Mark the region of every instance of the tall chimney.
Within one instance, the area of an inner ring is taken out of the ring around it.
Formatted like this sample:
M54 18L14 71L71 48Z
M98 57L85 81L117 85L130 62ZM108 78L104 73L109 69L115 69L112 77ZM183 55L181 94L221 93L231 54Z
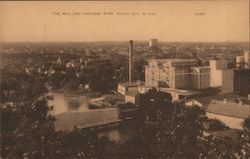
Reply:
M129 40L129 83L132 83L133 81L133 40Z

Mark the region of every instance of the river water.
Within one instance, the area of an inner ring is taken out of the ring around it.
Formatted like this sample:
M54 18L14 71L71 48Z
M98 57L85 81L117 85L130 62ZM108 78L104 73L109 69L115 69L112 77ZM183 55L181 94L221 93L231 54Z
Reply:
M75 96L67 95L60 93L50 93L52 94L49 94L53 96L53 100L50 100L49 103L50 106L53 106L53 110L50 114L55 115L62 114L70 112L74 113L75 112L87 112L87 110L90 114L92 110L88 108L89 100L84 96ZM132 132L129 128L127 129L122 129L118 127L119 128L111 128L113 129L103 131L97 136L102 137L104 136L107 137L112 141L117 142L121 142L126 141L129 137L129 133L130 135L133 131L132 129Z
M49 103L50 106L53 106L52 114L58 114L68 112L78 112L89 111L88 104L88 102L87 97L83 96L73 96L65 95L61 93L51 93L49 94L53 96L53 100L50 100Z

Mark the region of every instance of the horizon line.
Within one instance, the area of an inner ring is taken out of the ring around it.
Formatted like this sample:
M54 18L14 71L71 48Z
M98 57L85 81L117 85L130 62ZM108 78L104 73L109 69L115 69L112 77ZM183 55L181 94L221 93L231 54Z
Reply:
M156 39L158 38L151 38L147 40L135 40L131 39L127 40L104 40L88 41L79 41L81 40L77 41L0 41L0 43L85 43L102 42L128 42L130 40L141 42L145 42L150 40L151 39ZM178 41L159 41L159 39L158 39L158 43L170 43L179 42L186 43L184 42L189 43L249 43L250 45L250 41L186 41L182 40Z

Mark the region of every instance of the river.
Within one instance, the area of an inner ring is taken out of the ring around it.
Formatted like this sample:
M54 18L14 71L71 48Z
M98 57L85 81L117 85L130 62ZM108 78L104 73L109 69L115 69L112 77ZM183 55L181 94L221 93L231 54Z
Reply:
M87 120L85 119L90 117L89 116L96 119L94 115L96 110L89 109L88 105L90 99L86 99L88 98L84 96L77 96L67 95L60 93L51 93L49 94L53 96L53 100L49 100L49 105L54 107L51 113L51 114L55 116L57 120L56 121L56 125L58 125L58 123L66 124L67 123L72 127L73 127L73 123L79 122L79 120ZM122 142L127 140L129 136L133 131L132 129L132 131L128 128L125 129L117 127L119 128L114 128L100 132L98 136L100 137L104 136L108 137L111 141L118 142ZM114 114L111 114L107 116L108 115L104 113L100 113L106 116L107 117L114 116ZM80 115L78 119L75 119L80 112L83 115ZM105 111L109 109L116 109L114 108L107 108ZM105 110L103 109L97 109L100 110ZM70 119L69 115L71 115ZM84 121L80 121L81 123ZM84 116L85 118L82 117Z
M49 95L53 96L53 100L49 100L49 106L53 106L53 110L52 110L51 114L58 114L68 112L82 112L91 110L88 107L88 102L87 97L83 96L71 96L60 93L50 93Z

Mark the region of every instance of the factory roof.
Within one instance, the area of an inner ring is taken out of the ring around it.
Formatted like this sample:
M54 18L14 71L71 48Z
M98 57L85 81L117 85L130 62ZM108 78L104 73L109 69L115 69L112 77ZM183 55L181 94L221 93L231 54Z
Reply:
M169 59L151 59L146 61L148 61L148 63L155 62L160 66L169 61Z
M167 59L152 59L148 60L148 63L156 62L158 66L163 66L164 64L169 62L172 63L173 66L175 67L187 65L186 61L187 62L198 62L198 60L194 59L190 59L174 58L171 58ZM189 63L188 65L190 65ZM192 63L191 65L193 65Z
M170 59L150 59L146 61L150 62L165 62L169 60Z
M154 61L158 63L162 63L170 61L171 62L180 62L195 61L196 63L197 59L190 59L176 58L169 58L167 59L151 59L147 61L150 62L154 62Z
M137 87L144 88L154 88L152 86L146 85L144 84Z
M237 95L233 93L227 93L225 94L208 95L207 93L207 96L195 98L195 100L200 101L198 102L202 103L203 107L206 109L211 102L212 100L216 100L221 101L226 99L228 102L237 103L239 99L243 99L245 104L250 105L250 101L246 100L240 96Z
M213 100L206 110L206 112L220 115L239 118L245 119L249 117L250 117L250 107L249 105L241 104L243 105L236 103L223 101Z
M192 61L196 62L199 60L194 59L186 59L176 58L172 58L170 59L169 60L169 61L174 62L187 62L191 61L194 62Z
M127 82L122 82L117 84L125 87L136 87L142 85L142 83L138 82L129 83Z
M57 115L55 115L56 121L55 123L56 129L61 130L69 130L76 126L77 127L81 128L85 128L97 125L105 122L108 123L113 122L118 120L118 110L115 108L107 108L105 109L97 109L85 111L69 112L62 113Z
M194 66L190 68L196 68L201 69L206 68L210 68L210 66Z
M181 95L185 96L189 96L199 94L201 94L201 92L190 90L175 89L171 88L160 88L160 90L168 92L172 92L179 93Z
M250 68L235 68L232 70L239 72L249 72L250 70Z

